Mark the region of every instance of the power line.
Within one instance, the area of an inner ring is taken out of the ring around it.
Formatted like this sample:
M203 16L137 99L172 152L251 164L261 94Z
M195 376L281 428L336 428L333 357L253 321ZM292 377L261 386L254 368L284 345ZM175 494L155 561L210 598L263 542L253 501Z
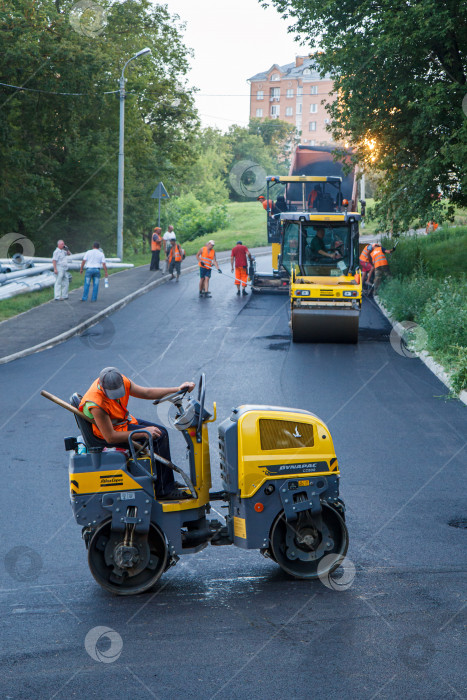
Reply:
M118 93L120 90L108 91L101 93L81 93L61 92L57 92L49 91L38 89L26 88L21 86L17 86L0 82L0 86L12 88L18 90L51 95L72 96L88 96L98 94L111 94Z

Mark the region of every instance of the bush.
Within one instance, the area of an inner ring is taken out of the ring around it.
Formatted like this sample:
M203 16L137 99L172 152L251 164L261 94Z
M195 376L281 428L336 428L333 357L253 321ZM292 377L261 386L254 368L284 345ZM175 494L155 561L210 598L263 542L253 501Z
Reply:
M395 318L399 321L416 321L423 313L426 305L436 292L439 286L439 282L422 274L418 274L408 279L394 278L388 280L380 289L379 294L384 304Z
M451 356L454 348L463 346L467 347L467 286L465 281L454 280L447 277L441 284L437 292L427 303L424 310L419 316L419 322L428 334L428 350L437 353L446 353L447 350Z
M458 393L467 388L467 283L465 277L459 278L448 277L441 281L422 274L423 267L419 266L417 274L405 279L397 278L390 279L381 287L379 295L387 308L398 321L415 321L423 330L423 346L418 348L415 342L416 350L425 349L444 365L451 373L451 381L454 392Z
M454 370L451 376L452 388L454 393L459 393L463 390L467 390L467 347L456 347L457 357L454 362Z
M226 204L220 204L209 207L197 200L198 199L191 193L170 201L167 214L168 219L173 225L176 231L177 237L180 242L189 241L203 235L211 233L225 226L228 222L227 209Z
M449 275L462 275L465 270L465 260L467 256L467 227L450 227L446 226L427 236L403 236L399 238L399 244L396 251L390 258L390 267L394 276L406 278L417 272L421 265L428 275L435 277L443 277ZM383 245L389 249L394 245L394 239L383 240Z

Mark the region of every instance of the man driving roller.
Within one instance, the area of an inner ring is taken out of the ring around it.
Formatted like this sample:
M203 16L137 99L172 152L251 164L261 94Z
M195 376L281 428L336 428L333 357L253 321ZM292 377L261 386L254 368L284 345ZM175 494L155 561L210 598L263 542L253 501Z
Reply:
M318 227L316 230L316 235L311 241L310 246L310 252L313 260L319 260L320 256L335 259L341 257L337 251L330 253L325 250L324 238L325 238L325 227Z
M191 392L196 385L192 382L184 382L179 387L160 388L139 386L122 374L114 367L106 367L100 372L99 376L84 395L78 409L93 421L92 428L94 435L109 446L127 448L130 432L140 429L146 430L153 436L155 452L167 460L171 460L168 433L163 426L134 417L128 413L127 406L130 396L148 400L160 399L168 395L183 391ZM171 500L175 500L188 497L184 485L175 483L172 469L158 462L157 466L156 497ZM145 433L135 434L135 439L148 437Z

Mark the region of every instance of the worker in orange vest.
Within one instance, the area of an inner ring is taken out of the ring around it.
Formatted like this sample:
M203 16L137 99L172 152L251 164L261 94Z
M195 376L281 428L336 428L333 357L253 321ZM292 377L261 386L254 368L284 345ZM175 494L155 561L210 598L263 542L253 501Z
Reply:
M215 243L214 240L210 240L205 246L200 249L196 255L196 257L199 263L200 271L199 296L202 297L210 297L209 288L209 280L211 276L211 271L213 264L219 273L223 273L219 267L216 258L214 248Z
M178 283L181 270L181 262L185 256L185 252L175 238L174 238L169 241L168 253L167 257L169 266L169 270L168 270L171 275L170 279L174 279L174 270L176 273L176 282Z
M274 204L273 200L266 200L266 198L262 195L261 195L256 199L261 202L264 209L267 211L269 205L269 214L272 215L279 213L279 211L275 204Z
M362 271L362 286L365 287L365 280L369 286L374 269L371 259L371 253L373 249L373 244L367 244L362 251L360 255L359 260L360 267Z
M239 240L232 250L231 253L231 271L234 272L234 263L235 265L235 278L234 282L237 287L237 295L240 296L240 285L242 288L242 295L247 295L246 288L248 275L247 272L247 258L251 261L251 255L249 249Z
M389 277L390 275L389 265L386 257L386 253L392 253L395 248L389 249L385 249L379 244L374 244L373 248L370 255L375 271L374 293L377 293L383 279Z
M426 234L431 233L432 233L437 230L437 229L439 225L434 221L429 221L426 226Z
M106 367L100 372L99 376L84 395L78 408L85 416L93 421L92 428L95 437L102 442L103 447L119 447L127 449L130 432L140 429L148 431L153 436L155 452L171 462L169 440L167 431L163 426L135 418L128 412L127 407L130 396L150 400L160 399L166 396L183 390L191 392L196 385L192 382L184 382L180 386L167 388L145 387L137 385L113 367ZM157 479L155 483L157 497L169 500L177 500L188 497L184 485L175 483L172 468L157 462ZM138 439L148 437L144 432L133 436Z
M152 234L151 239L151 246L152 254L150 268L151 271L158 271L159 269L160 252L162 243L161 231L161 227L155 227Z

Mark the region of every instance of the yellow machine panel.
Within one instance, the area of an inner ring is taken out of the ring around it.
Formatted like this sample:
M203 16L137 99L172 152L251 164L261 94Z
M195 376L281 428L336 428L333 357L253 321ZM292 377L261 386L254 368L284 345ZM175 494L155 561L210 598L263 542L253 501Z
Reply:
M238 486L242 498L249 498L258 490L265 481L273 479L294 478L305 480L307 475L339 474L338 465L331 436L325 424L316 417L304 413L286 412L275 412L266 419L263 412L251 411L239 417L238 436Z
M207 425L203 424L202 430L203 438L202 443L198 443L195 438L196 430L190 430L189 433L192 440L195 465L196 479L195 488L199 498L175 501L160 501L164 512L183 511L201 507L209 502L209 491L211 487L209 442ZM205 477L209 474L209 478Z
M143 488L126 472L118 469L109 471L98 471L74 473L70 473L70 489L72 494L76 495L107 492L112 491L137 490Z

